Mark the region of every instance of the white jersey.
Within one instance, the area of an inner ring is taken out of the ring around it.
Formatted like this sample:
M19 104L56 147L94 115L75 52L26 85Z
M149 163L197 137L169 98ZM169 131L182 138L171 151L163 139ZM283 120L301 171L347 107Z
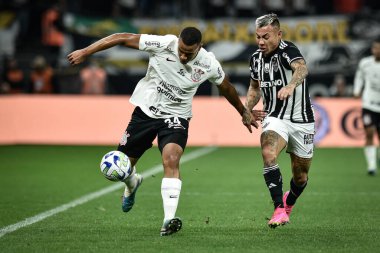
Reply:
M362 59L359 63L358 69L357 69L354 81L354 95L359 96L362 91L362 107L369 110L376 112L380 112L380 62L375 60L374 56L370 56Z
M178 53L178 38L173 35L167 35L163 36L142 34L140 38L139 46L139 50L145 51L149 52L149 64L145 77L139 81L130 99L131 103L141 108L144 113L153 118L167 118L175 116L187 119L192 117L192 100L200 84L207 80L216 85L220 85L225 77L225 74L221 67L220 63L216 60L214 55L202 48L194 59L185 64L181 64Z

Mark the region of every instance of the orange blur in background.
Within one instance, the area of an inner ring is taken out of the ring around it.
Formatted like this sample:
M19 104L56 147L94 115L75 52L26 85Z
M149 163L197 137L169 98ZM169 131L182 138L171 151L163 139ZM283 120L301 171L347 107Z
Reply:
M0 96L0 144L50 144L85 145L117 145L130 119L134 106L129 103L129 96L57 96L35 95ZM190 122L188 146L259 146L261 129L255 129L251 135L241 122L241 117L229 103L223 98L195 97L193 105L193 117ZM361 122L361 101L356 99L340 99L322 98L314 101L314 108L317 116L315 142L317 146L328 147L352 147L364 145L364 134Z

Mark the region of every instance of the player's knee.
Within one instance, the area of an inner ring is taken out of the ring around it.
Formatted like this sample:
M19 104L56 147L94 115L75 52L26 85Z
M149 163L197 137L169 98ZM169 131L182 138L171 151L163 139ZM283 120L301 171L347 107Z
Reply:
M167 154L164 158L163 156L163 162L164 168L173 168L178 167L179 162L180 158L180 156L176 154L172 154L168 155Z
M277 163L277 154L272 150L268 148L263 148L262 151L262 156L265 164L273 165Z
M307 182L308 178L307 173L302 173L298 175L294 175L293 178L294 183L298 186L302 186L303 185Z

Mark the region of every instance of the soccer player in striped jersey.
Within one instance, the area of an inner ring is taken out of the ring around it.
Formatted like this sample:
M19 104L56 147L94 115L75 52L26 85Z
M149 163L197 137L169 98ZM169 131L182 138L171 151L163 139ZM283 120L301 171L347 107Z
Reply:
M261 147L264 166L263 172L265 181L274 204L274 213L268 224L272 228L288 223L290 214L297 199L306 187L308 179L308 174L313 155L315 126L313 109L308 90L306 79L308 71L304 58L297 47L291 42L282 40L282 32L277 14L267 14L256 19L256 37L259 49L251 55L250 64L251 79L246 102L247 109L252 110L262 97L264 109L268 114L262 122ZM291 159L292 177L290 181L290 190L283 195L282 183L282 177L277 159L279 155L285 148Z
M380 142L380 37L379 37L373 41L371 48L372 55L364 58L359 62L354 81L354 97L362 97L362 118L365 131L365 143L364 152L367 163L367 170L369 175L375 175L377 170L377 148L374 143L374 136L376 131Z

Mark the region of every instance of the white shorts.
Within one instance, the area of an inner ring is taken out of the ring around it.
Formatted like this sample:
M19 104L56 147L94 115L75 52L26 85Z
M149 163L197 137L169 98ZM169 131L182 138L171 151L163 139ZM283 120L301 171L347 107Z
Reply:
M263 132L271 130L279 134L287 143L287 152L292 153L300 157L305 158L312 158L313 156L314 143L315 125L314 123L293 123L288 120L283 120L273 117L267 117L262 121L262 126Z

